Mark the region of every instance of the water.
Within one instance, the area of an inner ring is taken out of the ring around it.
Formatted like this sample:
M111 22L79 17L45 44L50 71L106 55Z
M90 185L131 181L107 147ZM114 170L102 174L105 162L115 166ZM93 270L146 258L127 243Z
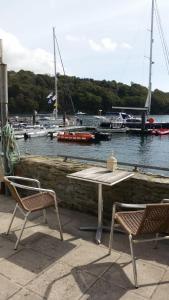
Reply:
M66 155L79 156L97 159L106 160L109 155L113 151L118 161L129 163L137 164L150 165L161 167L169 167L169 135L159 136L144 136L134 135L122 133L114 133L110 141L103 141L97 144L82 144L57 142L56 137L52 140L48 137L33 138L26 141L22 140L18 140L18 145L20 149L21 154L24 155L27 153L37 155ZM169 121L169 116L162 116L158 117L154 116L156 120L163 121ZM166 175L167 173L163 171L158 171L155 173ZM155 171L150 171L154 173Z

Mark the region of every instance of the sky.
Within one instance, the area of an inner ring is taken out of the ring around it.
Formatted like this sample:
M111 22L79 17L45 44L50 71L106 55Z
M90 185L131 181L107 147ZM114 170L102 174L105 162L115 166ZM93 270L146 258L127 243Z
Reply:
M0 37L3 41L3 62L8 65L8 70L13 70L17 71L21 69L28 70L38 73L54 75L52 27L54 27L60 50L65 70L67 75L83 78L91 78L97 80L114 80L128 84L132 82L148 86L148 66L150 31L151 9L151 0L68 0L0 0ZM166 67L156 23L155 21L154 32L153 55L153 63L152 90L157 88L169 92L169 78ZM166 42L169 46L169 21L168 17L169 7L169 0L156 0L160 14ZM56 54L56 61L57 72L63 73L58 53Z

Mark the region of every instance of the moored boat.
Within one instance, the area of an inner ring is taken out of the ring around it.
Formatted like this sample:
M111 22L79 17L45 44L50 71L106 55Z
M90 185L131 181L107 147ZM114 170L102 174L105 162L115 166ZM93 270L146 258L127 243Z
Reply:
M86 113L79 111L76 113L77 116L86 115Z
M153 129L151 132L151 134L156 135L165 135L169 134L169 129L165 128L160 128L158 129Z
M111 134L106 132L105 134L105 132L95 131L94 130L93 134L95 137L95 141L107 141L111 140Z
M59 141L63 141L78 142L95 142L95 135L94 135L90 133L80 132L58 132L57 136L57 140Z

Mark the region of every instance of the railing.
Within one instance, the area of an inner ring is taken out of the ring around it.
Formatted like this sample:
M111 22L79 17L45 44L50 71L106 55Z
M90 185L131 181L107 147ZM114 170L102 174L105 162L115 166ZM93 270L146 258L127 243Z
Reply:
M150 165L145 165L141 164L131 163L122 162L118 161L118 165L119 165L125 166L132 167L134 171L137 171L139 169L149 169L153 170L168 171L169 173L169 168L163 167L154 166ZM106 164L106 160L96 159L92 158L88 158L79 156L77 157L78 156L62 155L58 154L58 156L63 158L65 162L68 159L74 159L78 160L85 161L95 162L102 163Z

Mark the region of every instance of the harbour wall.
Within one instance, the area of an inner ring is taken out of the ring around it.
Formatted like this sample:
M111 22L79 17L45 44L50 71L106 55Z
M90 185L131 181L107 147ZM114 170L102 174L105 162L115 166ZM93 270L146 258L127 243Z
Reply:
M35 156L28 156L26 157L22 157L20 161L15 168L15 174L19 176L31 177L34 178L39 179L43 188L54 189L58 197L62 200L60 204L63 208L64 207L96 215L97 211L98 188L97 184L67 178L67 175L80 170L84 169L93 165L71 160L64 161L63 158L58 157L54 158ZM134 176L125 181L119 183L112 187L103 186L104 214L105 219L110 218L112 203L116 201L127 203L155 203L160 201L165 198L169 198L169 177L165 177L149 174L145 174L137 172L134 172Z

